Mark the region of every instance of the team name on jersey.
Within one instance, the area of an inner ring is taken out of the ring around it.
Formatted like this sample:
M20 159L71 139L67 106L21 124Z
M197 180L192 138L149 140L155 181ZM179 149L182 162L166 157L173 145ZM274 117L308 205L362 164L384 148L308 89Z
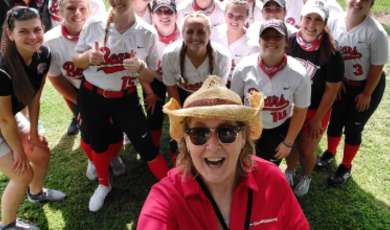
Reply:
M58 0L52 0L51 6L49 10L51 14L51 16L53 19L53 20L57 21L61 21L61 19L57 17L56 16L60 15L59 14L59 5ZM57 15L55 16L53 15Z
M114 54L110 55L110 49L106 47L101 48L100 49L104 54L104 59L102 63L97 66L106 65L103 67L98 68L98 71L103 71L107 74L113 73L125 70L123 65L111 66L106 66L108 65L123 64L123 60L131 57L130 53L125 52L125 53Z
M295 25L295 19L290 17L291 18L286 19L285 22L292 25L298 29L301 27L297 25Z
M307 60L306 60L299 58L294 58L298 61L306 68L308 75L309 73L310 78L314 78L313 77L315 74L317 70L321 68L320 66L316 66L316 65Z
M201 86L202 86L203 82L199 82L194 84L190 84L186 83L186 81L182 76L178 75L176 75L176 79L177 85L178 85L187 90L193 92L197 91Z
M362 56L362 54L358 52L356 46L352 48L353 47L345 46L343 48L342 46L341 52L342 50L344 60L360 59Z
M162 65L161 60L159 60L157 68L156 73L161 74L162 74Z
M65 62L63 65L63 69L66 70L66 76L71 78L75 78L82 77L84 69L81 69L75 66L73 62Z

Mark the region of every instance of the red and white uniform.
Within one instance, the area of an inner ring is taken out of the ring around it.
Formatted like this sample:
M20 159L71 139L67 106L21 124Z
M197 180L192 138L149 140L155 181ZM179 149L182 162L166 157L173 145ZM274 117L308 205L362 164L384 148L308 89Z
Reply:
M246 28L249 28L249 26L256 22L264 20L263 19L262 13L263 3L259 0L252 0L250 3L249 15L245 24ZM253 10L253 1L255 1L256 4Z
M104 17L94 17L87 22L82 31L77 45L74 52L82 53L92 48L95 44L95 40L98 41L104 54L104 60L102 64L96 66L90 65L84 72L86 80L96 86L105 90L120 91L135 86L139 82L134 72L130 73L125 70L122 64L124 59L130 58L130 50L133 48L139 59L144 60L149 68L155 71L157 68L158 57L156 45L157 41L157 37L155 29L136 16L136 22L125 32L121 35L110 23L107 38L106 47L102 47L105 35L105 30L108 14Z
M252 46L259 46L259 41L260 37L259 36L261 27L264 22L264 20L253 23L248 29L247 32L248 40L249 38L248 44ZM290 35L298 31L298 29L292 25L286 23L287 31L287 36L290 37Z
M222 45L228 49L229 50L232 62L231 70L228 78L228 82L230 82L232 77L233 71L236 66L243 58L255 53L259 52L259 47L257 46L251 46L247 43L249 39L247 31L245 33L240 39L229 45L228 39L227 36L227 25L225 24L213 28L212 32L211 37L210 39L214 42Z
M153 23L151 16L151 12L149 11L149 7L147 7L145 12L142 18L144 21L150 25L154 24Z
M210 74L212 74L219 76L226 85L231 67L231 60L230 55L227 49L221 45L213 42L210 43L213 48L214 61L213 62L213 72L214 73L210 73L209 58L208 56L203 63L196 69L189 58L185 55L183 75L181 77L180 64L180 50L183 43L181 40L168 46L165 50L162 57L163 75L163 81L166 86L171 86L175 85L188 92L192 93L198 90Z
M60 9L59 8L59 0L49 0L48 6L52 28L53 28L60 25L62 21L62 19L60 15L59 14ZM89 5L92 15L91 13L92 16L97 15L104 15L106 12L105 6L102 0L87 0L89 1Z
M286 6L287 14L285 18L285 22L290 24L296 27L296 28L300 28L301 17L302 9L304 5L304 4L303 0L287 0L286 2ZM329 9L329 16L328 21L332 20L339 17L343 12L343 11L341 7L337 2L336 0L324 0L328 3Z
M83 69L80 69L75 66L72 60L73 51L77 44L77 39L71 40L73 36L67 34L62 28L62 26L57 26L46 33L44 37L44 45L50 48L52 55L52 59L49 71L48 76L52 77L56 77L62 74L67 80L71 84L78 89L79 89L81 81L83 77Z
M371 65L382 65L388 62L388 46L387 33L379 22L370 16L368 14L363 22L348 32L345 25L344 17L341 17L328 23L330 29L337 44L341 47L344 59L345 69L345 78L355 81L362 81L367 79L367 75Z
M225 8L224 4L217 0L214 0L215 4L214 9L211 14L208 15L211 24L211 28L218 25L225 24L225 19L224 14ZM181 28L185 15L192 12L198 11L201 9L197 9L194 5L194 1L192 0L184 0L177 8L178 17L176 21L179 27Z
M254 54L243 59L236 67L233 76L230 89L235 92L241 97L245 98L245 105L249 105L247 98L248 93L252 91L262 92L266 97L264 107L262 111L262 120L264 129L270 129L275 128L283 124L286 120L292 116L293 105L299 108L307 108L310 104L311 89L310 78L306 72L306 70L298 61L287 55L287 62L286 66L271 78L263 72L259 65L261 56L258 54Z

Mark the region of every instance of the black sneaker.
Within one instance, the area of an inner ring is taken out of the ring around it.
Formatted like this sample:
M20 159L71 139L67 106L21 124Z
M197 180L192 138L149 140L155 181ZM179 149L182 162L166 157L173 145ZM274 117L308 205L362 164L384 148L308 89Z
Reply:
M327 150L325 150L323 154L319 157L317 158L315 166L318 168L322 168L326 167L333 161L335 157L332 153Z
M351 168L352 170L352 164L351 167L349 169L343 165L341 163L333 175L329 177L328 184L334 186L336 186L344 184L352 175Z
M0 229L5 230L41 230L38 227L32 226L28 224L21 221L22 220L17 219L16 221L12 223L7 225L8 226L3 226L0 222Z
M28 200L33 203L55 202L61 202L65 200L66 196L63 192L56 190L52 190L44 188L43 188L41 192L33 196L28 188Z
M78 121L76 117L74 117L73 116L72 121L70 125L67 130L67 135L71 136L74 135L78 134L79 132L79 130Z

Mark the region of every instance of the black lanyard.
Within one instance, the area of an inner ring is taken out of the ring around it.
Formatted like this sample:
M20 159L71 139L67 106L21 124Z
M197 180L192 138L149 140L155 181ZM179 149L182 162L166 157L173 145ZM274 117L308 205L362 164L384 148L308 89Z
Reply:
M204 182L199 176L195 176L195 174L193 171L194 176L196 179L198 183L210 201L217 216L224 230L228 230L229 229L223 218L221 213L216 203L211 194L207 188ZM248 230L249 228L249 223L252 209L253 191L252 189L248 188L248 195L247 208L245 221L244 230Z

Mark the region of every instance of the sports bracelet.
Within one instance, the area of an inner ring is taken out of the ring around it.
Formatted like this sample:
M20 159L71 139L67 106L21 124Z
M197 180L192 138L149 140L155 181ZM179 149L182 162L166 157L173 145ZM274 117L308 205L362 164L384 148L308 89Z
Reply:
M283 140L283 144L290 148L292 148L294 143L292 142L290 142L285 139Z
M143 64L140 70L135 73L137 77L139 77L144 73L145 73L148 67L147 66L146 62L144 61L143 60Z

